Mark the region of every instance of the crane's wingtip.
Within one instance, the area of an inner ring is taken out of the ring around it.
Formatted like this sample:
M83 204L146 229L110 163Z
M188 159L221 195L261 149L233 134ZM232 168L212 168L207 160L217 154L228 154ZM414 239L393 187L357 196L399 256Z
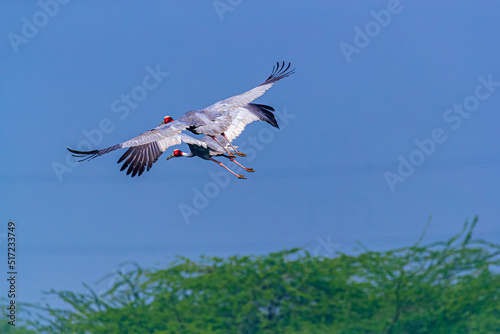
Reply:
M287 66L284 60L281 65L278 61L273 67L273 69L270 76L268 77L264 83L273 83L281 79L291 75L295 73L295 68L291 69L290 70L291 64L289 61Z
M83 158L83 159L77 161L80 162L85 161L93 159L98 156L99 151L98 150L86 151L80 151L67 148L68 151L71 152L73 157L79 158Z

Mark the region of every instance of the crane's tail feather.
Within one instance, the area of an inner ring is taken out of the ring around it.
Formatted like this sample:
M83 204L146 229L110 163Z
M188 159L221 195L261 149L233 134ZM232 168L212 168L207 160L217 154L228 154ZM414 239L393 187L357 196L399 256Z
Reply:
M104 154L108 153L121 148L121 144L118 144L113 146L99 150L85 151L80 151L67 148L67 150L73 154L71 155L77 158L83 158L77 161L79 161L79 162L92 160L93 159Z
M277 121L272 111L276 111L271 106L259 104L251 103L249 103L247 109L253 114L258 117L260 121L265 121L274 127L279 128Z

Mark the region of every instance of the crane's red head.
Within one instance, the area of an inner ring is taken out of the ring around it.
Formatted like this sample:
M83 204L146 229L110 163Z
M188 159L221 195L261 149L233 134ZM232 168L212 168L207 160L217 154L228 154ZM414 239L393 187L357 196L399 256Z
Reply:
M164 119L160 125L166 124L174 121L174 119L173 118L169 116L165 116Z
M166 159L169 160L174 157L179 157L183 156L184 152L180 151L182 150L176 149L175 149L171 155Z

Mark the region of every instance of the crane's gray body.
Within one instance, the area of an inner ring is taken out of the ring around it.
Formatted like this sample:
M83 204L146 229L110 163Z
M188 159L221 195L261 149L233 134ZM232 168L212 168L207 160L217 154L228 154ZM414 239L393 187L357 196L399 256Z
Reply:
M196 144L188 144L192 154L205 160L210 160L213 156L217 156L222 155L226 152L222 148L215 140L208 136L203 136L205 137L200 138L200 141L206 143L208 147L204 147ZM226 141L221 135L215 136L219 142L223 143ZM229 148L228 145L225 147Z

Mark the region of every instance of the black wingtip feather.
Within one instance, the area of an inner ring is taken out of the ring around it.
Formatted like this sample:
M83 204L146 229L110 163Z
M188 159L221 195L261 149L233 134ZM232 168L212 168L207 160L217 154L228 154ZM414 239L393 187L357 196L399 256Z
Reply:
M78 162L91 160L97 157L121 148L121 144L119 144L99 150L85 151L80 151L67 148L68 151L72 153L72 156L79 158L84 158L80 160L77 161L80 161Z
M264 83L265 84L270 82L275 82L281 79L291 75L295 73L295 69L290 70L291 64L289 61L288 65L285 69L285 62L284 60L280 66L279 62L274 66L270 76L268 77Z
M98 150L86 151L80 151L67 148L68 151L71 152L73 157L80 158L84 158L79 160L77 161L79 162L91 160L95 158L99 155L99 151Z
M259 104L249 103L250 108L247 108L249 111L259 118L259 120L264 121L265 121L274 127L278 128L279 130L279 126L275 117L271 110L274 111L274 108L270 107L271 106L263 105Z
M272 107L267 105L252 103L251 104L256 106L260 109L264 109L271 112L273 112L276 110Z
M126 170L126 174L132 176L130 177L141 176L145 171L149 171L153 165L163 153L156 142L153 142L148 144L132 147L127 150L118 161L118 163L124 162L120 170L121 171Z
M128 157L133 150L133 148L129 148L120 158L117 162L117 163L121 163L124 159Z
M124 162L120 169L120 172L126 170L126 174L133 177L142 175L144 171L148 171L163 153L156 142L133 147L129 147L127 151L121 156L117 163ZM71 152L74 157L84 158L78 161L84 161L93 159L98 156L122 148L121 143L101 150L84 151L80 151L67 148L69 152Z

